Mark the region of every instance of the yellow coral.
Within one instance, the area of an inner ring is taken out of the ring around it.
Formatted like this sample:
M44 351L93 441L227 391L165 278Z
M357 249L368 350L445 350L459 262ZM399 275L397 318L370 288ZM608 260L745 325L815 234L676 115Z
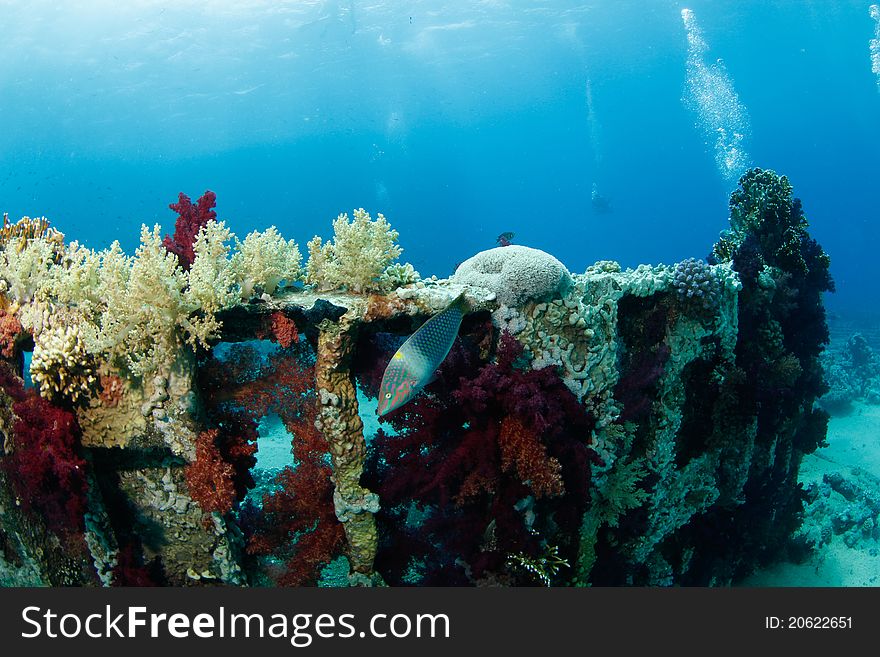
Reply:
M241 298L245 300L251 298L258 289L267 294L273 294L282 280L291 283L302 278L301 256L298 246L294 240L285 241L273 225L264 232L254 231L247 235L243 242L237 244L238 251L232 258L232 265L241 289Z
M60 248L63 243L64 235L55 229L50 227L49 222L45 217L36 218L24 217L14 224L9 221L8 214L4 212L2 227L0 227L0 248L20 251L25 248L30 241L42 238Z
M30 376L38 387L40 395L48 399L63 397L75 403L81 399L89 397L96 382L94 359L88 354L80 333L80 326L75 324L64 327L54 327L44 331L35 339L35 345L30 366Z
M380 289L382 285L381 277L386 270L402 253L402 249L395 244L399 235L380 212L374 221L363 208L354 211L354 219L350 222L347 214L342 214L333 222L334 234L333 242L323 243L318 235L308 243L310 257L307 266L307 282L323 289L347 288L354 293Z

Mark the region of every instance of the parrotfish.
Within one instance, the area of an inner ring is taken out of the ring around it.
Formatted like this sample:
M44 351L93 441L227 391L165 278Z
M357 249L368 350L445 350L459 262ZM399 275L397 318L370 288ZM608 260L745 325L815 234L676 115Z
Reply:
M468 307L463 294L458 297L445 309L429 319L405 341L391 359L384 373L379 393L379 401L377 413L380 417L404 405L419 393L432 379L437 369L448 354L458 333L463 318Z

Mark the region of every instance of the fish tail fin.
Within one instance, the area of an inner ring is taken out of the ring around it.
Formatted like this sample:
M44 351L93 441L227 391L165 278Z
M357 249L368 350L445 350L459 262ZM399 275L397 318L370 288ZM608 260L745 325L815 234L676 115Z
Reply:
M467 314L470 310L470 305L465 296L465 292L463 291L449 304L448 309L456 308L463 316Z

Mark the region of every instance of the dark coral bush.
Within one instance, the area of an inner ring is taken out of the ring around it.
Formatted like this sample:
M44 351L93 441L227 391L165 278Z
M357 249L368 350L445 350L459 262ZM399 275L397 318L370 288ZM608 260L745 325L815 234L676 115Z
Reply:
M517 366L523 347L506 332L500 338L494 361L481 362L478 347L466 338L457 342L434 384L412 402L387 416L393 431L380 430L373 444L365 478L367 486L378 492L383 503L379 518L382 540L376 565L388 582L396 584L538 583L530 570L521 566L556 550L570 558L577 547L571 543L587 501L590 464L595 456L586 445L594 422L552 368L533 370ZM572 573L559 569L560 582Z
M12 401L14 439L11 453L2 458L2 465L25 511L33 511L43 517L49 529L58 532L76 532L83 530L87 488L87 464L80 454L80 430L74 414L69 410L56 406L39 396L35 389L25 389L21 381L6 364L0 364L0 386Z

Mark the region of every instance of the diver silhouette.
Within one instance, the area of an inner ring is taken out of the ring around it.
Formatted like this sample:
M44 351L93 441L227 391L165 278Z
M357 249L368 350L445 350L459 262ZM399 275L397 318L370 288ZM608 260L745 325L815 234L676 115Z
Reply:
M591 205L595 213L600 214L605 214L613 212L609 198L600 194L596 183L593 183L591 197Z

